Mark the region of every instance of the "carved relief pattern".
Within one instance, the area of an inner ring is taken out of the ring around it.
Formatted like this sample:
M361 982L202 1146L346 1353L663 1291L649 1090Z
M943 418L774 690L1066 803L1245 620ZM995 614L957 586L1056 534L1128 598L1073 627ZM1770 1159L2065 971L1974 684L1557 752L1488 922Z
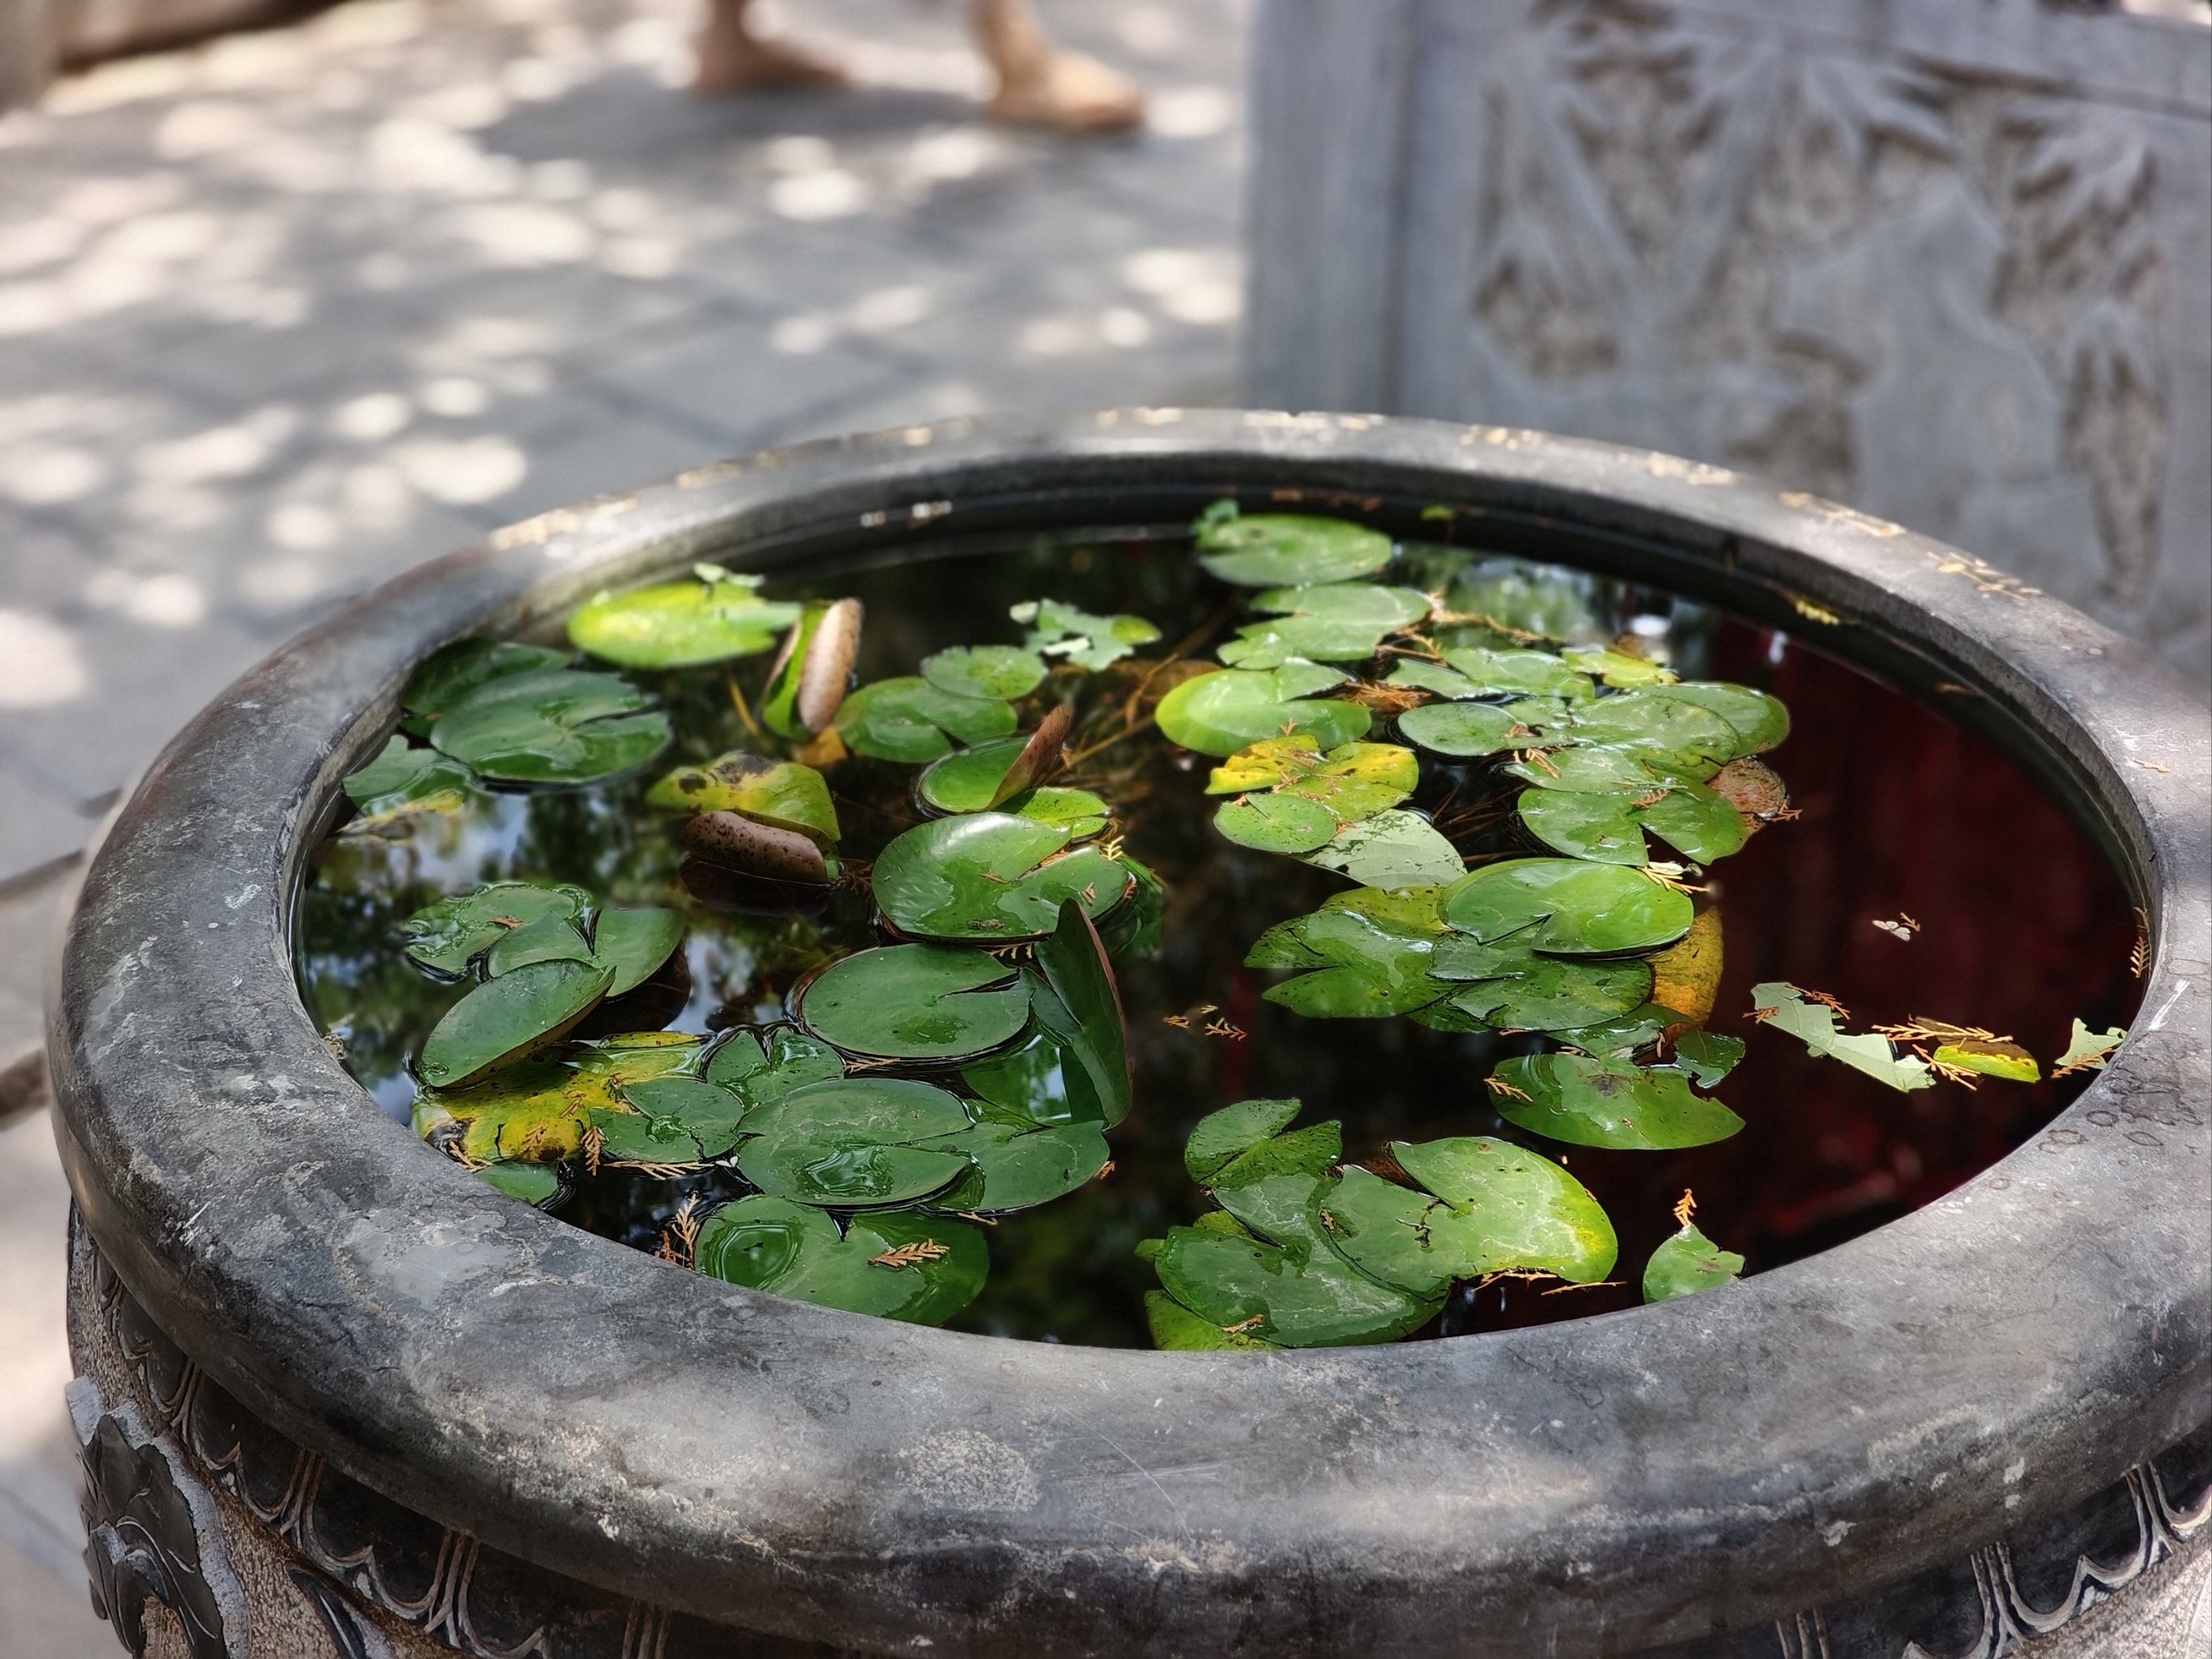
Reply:
M2160 498L2170 457L2159 340L2166 286L2150 212L2160 185L2152 147L2131 114L1936 68L1897 66L1722 30L1647 0L1536 0L1531 27L1509 35L1486 63L1468 313L1481 379L1514 420L1755 468L1986 553L2029 580L2119 609L2143 599L2159 557Z

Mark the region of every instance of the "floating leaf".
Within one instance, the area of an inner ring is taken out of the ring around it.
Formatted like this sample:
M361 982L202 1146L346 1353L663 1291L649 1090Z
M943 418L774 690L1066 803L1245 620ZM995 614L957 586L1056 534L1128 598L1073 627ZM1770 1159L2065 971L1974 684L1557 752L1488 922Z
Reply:
M580 924L592 905L592 896L583 889L566 884L511 881L489 884L465 895L442 899L414 912L400 927L407 956L426 968L449 977L465 974L472 961L515 929L550 917Z
M1474 982L1452 989L1451 1005L1498 1029L1566 1031L1627 1014L1644 1004L1653 982L1650 967L1640 961L1580 961L1531 956L1521 958L1508 973L1486 974ZM1442 979L1448 969L1441 967L1435 972Z
M1267 792L1222 804L1215 811L1214 826L1229 841L1259 851L1292 854L1310 852L1325 847L1342 826L1342 821L1327 807L1296 796Z
M900 945L859 951L834 963L803 987L796 1012L809 1030L843 1052L871 1058L936 1060L980 1055L1000 1048L1018 1035L1028 1020L1030 997L1016 970L984 952L927 945Z
M1006 1052L964 1066L960 1076L964 1085L1000 1114L1017 1114L1038 1125L1074 1121L1103 1121L1104 1115L1075 1058L1063 1043L1041 1030L1028 1040Z
M1693 1095L1684 1072L1579 1054L1554 1054L1510 1058L1498 1064L1493 1074L1506 1090L1491 1093L1490 1103L1509 1121L1521 1127L1569 1144L1623 1150L1668 1150L1708 1144L1731 1137L1743 1127L1741 1119L1718 1101Z
M1341 1126L1333 1120L1294 1131L1275 1134L1247 1148L1215 1171L1206 1184L1218 1194L1287 1175L1321 1176L1342 1158ZM1223 1199L1234 1211L1235 1202Z
M512 781L581 783L628 771L653 758L672 738L665 714L650 709L645 696L616 675L548 669L506 676L481 685L447 709L429 729L432 744L486 777Z
M770 1195L814 1205L853 1207L902 1205L941 1191L967 1173L970 1164L963 1153L923 1145L968 1129L971 1120L958 1097L934 1085L910 1079L864 1076L805 1085L745 1115L737 1162L746 1180Z
M1443 662L1462 678L1470 689L1447 694L1456 696L1499 696L1554 697L1579 702L1595 696L1589 675L1554 653L1533 650L1464 647L1446 650Z
M1031 975L1030 1000L1038 1028L1059 1044L1074 1073L1067 1080L1071 1103L1084 1117L1096 1116L1109 1128L1127 1115L1133 1101L1131 1067L1127 1048L1126 1025L1116 983L1102 940L1077 901L1063 901L1052 933L1036 946L1036 972Z
M1546 791L1638 797L1690 780L1665 757L1630 746L1582 746L1555 749L1505 765L1502 769Z
M1720 1249L1692 1224L1685 1223L1679 1232L1660 1243L1649 1260L1642 1280L1642 1295L1646 1304L1667 1301L1718 1287L1735 1280L1745 1267L1745 1258L1737 1253Z
M1948 1067L2007 1080L2032 1083L2040 1080L2039 1065L2033 1054L2017 1044L2003 1041L1962 1038L1937 1045L1930 1057L1931 1064L1939 1070Z
M1414 791L1419 782L1419 761L1413 751L1395 744L1354 742L1323 752L1310 738L1266 738L1237 752L1211 773L1207 793L1219 793L1265 788L1324 805L1340 821L1355 821L1393 807Z
M911 937L1005 943L1038 937L1052 930L1061 902L1076 898L1093 918L1104 915L1127 896L1133 880L1125 868L1093 846L1060 853L1069 836L1060 830L1002 812L983 812L937 819L908 830L886 846L874 864L872 878L877 903L893 927Z
M673 952L685 932L681 913L660 908L604 908L599 913L593 927L591 960L613 971L614 978L606 994L611 998L622 996L651 979Z
M1030 1208L1066 1195L1096 1177L1111 1158L1107 1143L1096 1123L1071 1123L1045 1127L987 1121L930 1145L962 1154L972 1162L971 1172L931 1200L932 1207L964 1214L994 1214Z
M1430 976L1440 965L1472 977L1529 960L1516 953L1492 951L1468 939L1449 937L1433 919L1425 925L1338 907L1333 898L1322 909L1272 927L1253 947L1246 965L1312 969L1263 993L1265 999L1314 1018L1364 1018L1409 1012L1447 997L1457 988Z
M763 600L758 592L759 577L734 575L715 565L701 564L692 579L653 586L619 594L600 592L571 615L567 629L572 643L592 654L627 667L653 669L688 667L760 653L776 644L776 636L799 619L799 606Z
M1695 704L1721 717L1739 734L1739 755L1756 754L1776 747L1789 736L1790 723L1788 709L1781 701L1766 693L1725 682L1692 681L1668 686L1660 695L1675 701Z
M853 692L838 708L832 724L849 748L863 756L908 763L927 763L951 752L955 742L974 744L1013 732L1018 721L1013 706L1001 699L978 697L946 691L916 676L874 682Z
M1648 1003L1636 1009L1575 1029L1553 1029L1552 1035L1568 1046L1600 1057L1625 1059L1659 1043L1671 1032L1679 1031L1684 1022L1680 1013L1654 1003ZM1710 1086L1704 1076L1693 1071L1702 1086Z
M1355 1166L1318 1197L1318 1219L1348 1260L1376 1279L1423 1297L1440 1296L1453 1281L1510 1269L1540 1270L1578 1284L1601 1280L1612 1269L1618 1252L1614 1230L1597 1200L1561 1166L1511 1144L1488 1139L1455 1138L1419 1144L1393 1143L1390 1154L1425 1193L1410 1191Z
M1649 958L1654 975L1652 1001L1672 1013L1674 1022L1701 1024L1711 1016L1724 966L1724 931L1721 914L1716 908L1698 912L1681 939Z
M1302 1106L1297 1099L1251 1099L1220 1109L1201 1119L1186 1141L1185 1163L1191 1177L1201 1184L1209 1184L1214 1176L1244 1152L1277 1134L1295 1118Z
M1671 684L1677 678L1670 669L1647 659L1613 648L1570 648L1563 653L1563 660L1574 670L1603 681L1607 686L1629 688Z
M2092 1030L2077 1017L2073 1019L2071 1036L2066 1050L2056 1063L2052 1074L2054 1079L2079 1070L2104 1070L2109 1057L2125 1038L2125 1030L2115 1027L2099 1033Z
M1279 1351L1281 1345L1252 1336L1249 1332L1228 1333L1206 1321L1162 1291L1147 1291L1143 1297L1147 1322L1156 1349L1167 1352Z
M540 1207L560 1194L561 1182L557 1170L550 1166L526 1163L501 1163L487 1165L477 1171L481 1179L507 1195Z
M1483 702L1455 702L1429 704L1407 710L1397 716L1397 728L1403 738L1434 753L1455 757L1477 757L1535 746L1535 738L1509 708Z
M1674 687L1607 695L1573 709L1570 721L1559 736L1575 744L1629 749L1653 768L1701 778L1743 753L1747 740L1722 716L1698 704L1669 695Z
M693 1144L696 1158L713 1158L727 1152L738 1139L739 1127L748 1109L747 1103L729 1089L689 1077L669 1076L631 1083L623 1090L624 1098L636 1113L685 1136ZM648 1163L659 1160L619 1150L607 1125L621 1115L594 1114L594 1121L606 1139L608 1150L604 1155Z
M468 769L434 749L410 746L404 736L394 734L375 757L343 779L343 787L365 822L382 821L408 811L452 811L462 805L471 778Z
M591 960L592 948L580 921L562 916L549 916L512 929L498 939L483 959L485 977L493 977L538 962L561 960L585 962Z
M693 1258L697 1271L732 1283L832 1308L930 1325L941 1324L974 1299L988 1275L988 1252L979 1229L951 1219L901 1212L854 1216L843 1229L820 1210L757 1194L717 1208L702 1224Z
M1510 937L1517 947L1532 951L1608 953L1654 949L1681 936L1693 920L1691 897L1630 869L1570 860L1528 859L1506 861L1475 870L1451 885L1442 897L1442 913L1448 924L1488 944Z
M454 641L437 650L417 666L400 695L400 707L414 718L410 728L426 732L430 722L477 689L499 678L521 673L563 668L572 660L572 653L566 651L491 639L474 638Z
M482 1084L451 1093L429 1090L418 1096L414 1114L417 1134L456 1151L471 1164L501 1161L556 1162L575 1156L592 1113L620 1109L623 1090L650 1079L674 1074L693 1062L701 1049L699 1038L672 1033L653 1033L565 1046L563 1060L532 1060L502 1069Z
M1045 666L1034 652L999 644L952 647L922 659L921 675L930 684L945 693L979 699L1014 700L1028 695L1044 678Z
M1748 834L1741 818L1729 801L1699 785L1679 781L1654 801L1643 795L1576 793L1565 790L1532 788L1523 792L1518 802L1521 818L1533 834L1550 846L1577 858L1639 867L1650 860L1644 831L1650 830L1693 861L1707 863L1740 849Z
M771 1027L764 1042L760 1031L744 1028L734 1032L709 1054L703 1073L705 1081L733 1092L749 1109L769 1105L800 1086L843 1076L843 1058L830 1045L792 1026Z
M1895 1089L1909 1091L1932 1086L1935 1080L1927 1062L1915 1056L1899 1057L1888 1039L1877 1034L1848 1035L1838 1030L1836 1012L1825 1005L1808 1000L1796 988L1785 982L1768 981L1753 986L1753 1009L1765 1024L1800 1038L1814 1054L1837 1059Z
M1674 1042L1675 1061L1702 1088L1711 1089L1740 1063L1747 1048L1742 1040L1698 1030L1681 1033Z
M839 826L827 781L812 767L733 750L701 766L678 767L653 785L644 798L648 805L678 811L733 812L777 829L804 834L826 849L839 839Z
M1389 889L1435 885L1453 880L1465 870L1464 859L1426 818L1410 811L1392 809L1343 827L1326 847L1304 855L1304 862L1346 874L1363 885Z
M1389 563L1395 551L1389 538L1381 532L1345 521L1304 515L1256 514L1220 519L1197 527L1196 547L1203 567L1217 578L1232 584L1264 588L1340 582L1373 574Z
M1410 590L1363 582L1343 582L1272 589L1255 597L1252 608L1275 617L1241 627L1237 638L1221 646L1218 653L1224 662L1252 669L1274 669L1291 660L1360 661L1374 656L1383 639L1426 618L1431 610L1427 596Z
M1159 629L1147 620L1133 615L1098 616L1053 599L1021 602L1009 608L1012 619L1030 629L1024 646L1042 657L1061 659L1096 672L1130 654L1137 647L1159 640Z
M1372 720L1367 708L1357 703L1312 698L1310 694L1342 683L1345 677L1337 671L1310 663L1291 663L1273 670L1225 669L1185 679L1162 699L1155 715L1160 728L1174 743L1201 753L1226 757L1265 738L1309 736L1322 749L1329 749L1364 735Z
M1008 738L958 750L932 763L920 779L916 789L925 802L942 811L969 814L998 808L1015 816L1066 830L1071 839L1094 835L1103 829L1109 809L1104 799L1087 790L1024 784L1011 788L1036 744L1033 736Z
M857 599L806 604L787 635L771 672L762 704L762 720L772 730L793 739L808 738L830 724L849 688L860 642L864 609Z
M614 970L577 961L552 960L535 963L478 985L446 1012L426 1040L419 1061L421 1078L432 1088L442 1090L465 1086L502 1066L514 1064L557 1041L605 996L614 979Z

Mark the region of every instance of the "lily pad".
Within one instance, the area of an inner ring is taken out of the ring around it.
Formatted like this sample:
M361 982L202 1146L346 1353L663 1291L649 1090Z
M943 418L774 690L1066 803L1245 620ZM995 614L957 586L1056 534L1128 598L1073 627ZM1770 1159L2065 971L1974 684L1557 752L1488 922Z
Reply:
M732 1283L832 1308L930 1325L941 1324L974 1299L988 1275L988 1252L979 1229L951 1219L898 1212L854 1216L842 1229L823 1212L770 1196L754 1195L716 1209L702 1224L693 1259L697 1271Z
M864 1076L805 1085L745 1117L736 1162L746 1179L766 1194L802 1203L841 1207L902 1206L941 1191L968 1173L970 1161L960 1152L923 1145L967 1130L971 1121L958 1097L932 1085L908 1079Z
M1030 996L1016 969L981 951L927 945L901 945L862 951L834 963L803 987L795 1012L808 1030L844 1053L872 1059L951 1060L987 1054L1014 1039L1030 1018Z
M580 924L592 905L592 895L581 888L566 884L511 881L489 884L466 894L440 900L413 913L400 927L407 955L422 966L441 975L456 977L466 973L473 960L516 929L549 917Z
M1110 1158L1110 1151L1097 1124L1070 1123L1045 1127L987 1121L930 1145L968 1157L973 1166L971 1172L929 1201L933 1208L968 1214L999 1214L1030 1208L1066 1195L1096 1177Z
M927 804L948 813L972 813L994 809L1066 830L1070 839L1084 838L1103 830L1109 810L1104 799L1088 790L1030 784L1011 789L1007 787L1035 746L1035 738L1009 737L953 752L930 764L917 783L917 792Z
M1093 919L1107 913L1127 896L1133 880L1126 869L1093 846L1061 853L1070 836L1063 830L1003 812L981 812L938 819L915 826L893 840L877 859L872 878L877 903L890 924L909 937L1003 943L1038 937L1052 930L1062 901L1075 898Z
M400 707L414 718L409 727L426 732L430 722L475 690L494 680L520 673L564 668L572 659L571 652L482 637L456 641L437 650L417 666L400 695Z
M1141 617L1122 614L1102 617L1052 599L1020 602L1009 609L1012 619L1030 628L1024 646L1041 657L1062 659L1094 672L1101 671L1132 653L1136 647L1159 640L1159 629Z
M1228 1334L1189 1310L1161 1291L1146 1291L1144 1300L1148 1328L1156 1349L1165 1352L1279 1351L1281 1345L1255 1337L1248 1333Z
M1455 671L1425 659L1401 657L1384 682L1388 685L1424 690L1445 698L1470 698L1480 695L1474 683Z
M592 1113L619 1109L624 1090L651 1079L675 1074L694 1062L700 1050L699 1038L672 1033L652 1033L562 1047L563 1060L532 1060L502 1069L482 1084L449 1093L428 1089L417 1097L414 1114L416 1133L426 1139L451 1147L471 1163L558 1161L575 1156Z
M645 696L616 675L547 669L505 676L477 687L448 708L429 729L431 744L483 776L508 781L580 783L620 774L647 763L672 740L666 716L651 708Z
M1704 775L1743 753L1747 739L1725 718L1698 704L1670 695L1673 687L1662 690L1635 690L1602 697L1576 708L1565 735L1574 744L1632 749L1649 764Z
M1613 648L1571 647L1563 653L1563 660L1574 669L1613 687L1632 688L1672 684L1677 676L1663 665Z
M803 607L775 663L762 702L762 720L770 729L795 740L807 738L830 725L849 688L859 647L863 610L859 599L845 599L808 604Z
M1536 738L1508 708L1484 702L1452 702L1427 704L1404 711L1397 716L1397 731L1408 741L1437 754L1455 757L1479 757L1534 746Z
M1450 695L1466 696L1547 696L1580 702L1594 696L1596 691L1588 673L1552 653L1525 649L1496 649L1482 647L1462 647L1444 651L1443 663L1465 678L1472 690Z
M765 601L758 594L759 577L735 575L714 565L701 564L692 578L615 594L602 592L581 606L568 618L568 631L571 642L592 655L632 668L667 669L690 666L757 653L769 648L800 614L798 605Z
M1516 953L1488 951L1469 940L1449 937L1438 925L1407 927L1394 920L1325 905L1322 910L1278 925L1255 942L1246 965L1310 969L1262 994L1266 1000L1312 1018L1369 1018L1409 1012L1449 996L1456 987L1431 977L1442 952L1446 962L1472 975L1529 960Z
M761 1030L740 1028L710 1053L702 1073L705 1081L734 1093L748 1109L766 1106L806 1084L834 1079L843 1076L843 1058L831 1045L789 1025L769 1029L764 1040Z
M1162 700L1155 714L1160 728L1171 741L1197 752L1226 757L1265 738L1309 736L1322 749L1330 749L1364 735L1372 721L1369 710L1358 703L1313 698L1309 694L1343 683L1343 674L1319 665L1293 662L1269 671L1225 669L1183 680Z
M680 912L660 908L602 908L596 919L592 933L591 960L613 971L614 978L606 994L611 998L622 996L651 979L674 951L684 933L684 922Z
M2123 1028L2112 1028L2100 1032L2094 1031L2077 1017L2073 1019L2069 1046L2055 1064L2052 1075L2057 1078L2075 1071L2105 1069L2109 1058L2124 1040L2126 1034Z
M962 1084L1001 1115L1018 1115L1039 1126L1073 1121L1103 1121L1104 1111L1092 1097L1078 1062L1065 1045L1041 1030L1015 1048L965 1066L961 1073Z
M917 676L891 678L862 687L849 695L837 710L832 724L849 749L875 758L912 763L927 763L951 752L956 743L975 744L1009 735L1018 725L1015 709L1005 700L945 691Z
M1646 1304L1662 1302L1716 1288L1734 1281L1741 1273L1746 1261L1741 1254L1720 1249L1692 1224L1685 1223L1680 1231L1658 1245L1649 1260L1642 1280L1642 1295Z
M588 962L592 950L580 921L560 916L549 916L508 931L494 944L483 960L485 977L494 977L538 962L561 960Z
M1887 1037L1874 1033L1853 1035L1839 1031L1835 1010L1805 998L1796 988L1785 982L1770 981L1754 985L1752 994L1755 1011L1765 1024L1799 1037L1814 1054L1834 1058L1902 1092L1934 1086L1935 1079L1927 1062L1914 1055L1899 1056Z
M1117 986L1103 941L1079 905L1073 899L1062 902L1053 933L1036 947L1036 969L1026 975L1031 985L1030 1003L1038 1028L1060 1045L1066 1059L1070 1101L1085 1118L1095 1115L1109 1128L1125 1118L1133 1103L1133 1076L1127 1043L1126 1023Z
M1561 1166L1510 1143L1480 1138L1455 1138L1419 1144L1393 1143L1391 1155L1427 1192L1411 1191L1354 1165L1317 1198L1317 1218L1345 1256L1376 1279L1424 1297L1441 1295L1454 1282L1509 1269L1544 1270L1576 1284L1600 1281L1613 1269L1618 1249L1614 1229L1596 1200Z
M1045 676L1045 665L1034 652L999 644L952 647L922 659L921 675L931 685L945 693L980 699L1018 700L1036 688Z
M1235 585L1268 588L1346 581L1371 574L1389 564L1395 550L1389 538L1381 532L1345 521L1307 515L1254 514L1217 518L1198 527L1195 544L1202 566L1215 577Z
M1185 1164L1193 1179L1205 1185L1243 1153L1280 1133L1298 1114L1302 1103L1295 1099L1250 1099L1218 1109L1201 1119L1186 1141Z
M1412 590L1363 582L1338 582L1273 589L1256 596L1252 607L1273 617L1243 626L1237 638L1221 646L1218 653L1224 662L1252 669L1274 668L1293 659L1321 661L1362 661L1375 655L1383 638L1426 619L1431 609L1427 596Z
M1210 794L1268 789L1326 806L1338 820L1352 822L1396 805L1419 786L1419 760L1413 751L1395 744L1354 742L1323 752L1310 738L1266 738L1241 750L1212 770L1207 787Z
M1719 1102L1692 1094L1687 1076L1680 1071L1577 1054L1555 1054L1511 1058L1498 1064L1493 1074L1507 1091L1490 1093L1489 1103L1509 1121L1523 1129L1574 1145L1622 1150L1669 1150L1710 1144L1732 1136L1743 1127L1742 1120Z
M1674 1060L1699 1087L1711 1089L1728 1075L1741 1060L1747 1047L1741 1039L1699 1030L1681 1032L1674 1042Z
M524 1060L561 1038L604 999L615 979L613 969L570 959L536 962L478 985L446 1012L425 1042L419 1062L420 1075L431 1088L442 1090L465 1086L501 1066Z
M1540 841L1576 858L1626 866L1641 866L1650 860L1644 832L1650 830L1694 862L1707 863L1739 850L1748 835L1741 817L1727 800L1700 785L1679 781L1654 801L1642 796L1533 788L1524 791L1517 803L1522 821Z
M507 1195L540 1208L560 1194L562 1182L557 1169L551 1166L526 1163L500 1163L484 1166L477 1172L484 1182Z
M805 764L732 750L702 766L679 766L656 782L645 794L647 805L678 811L733 812L772 827L803 834L825 848L835 845L841 831L827 781L820 772Z
M1454 880L1466 869L1462 857L1426 818L1414 812L1393 809L1344 826L1326 847L1304 855L1304 862L1339 872L1365 886L1392 889L1440 884Z
M1325 847L1342 826L1342 821L1326 806L1291 795L1265 792L1222 804L1215 811L1214 826L1229 841L1259 851L1291 854L1311 852Z
M1511 937L1517 947L1534 951L1571 953L1608 953L1654 949L1680 937L1689 928L1695 910L1689 896L1622 866L1571 860L1523 859L1480 867L1452 884L1442 898L1442 915L1450 926L1489 944Z
M343 787L365 822L383 821L408 811L452 811L462 805L472 776L468 768L433 749L410 746L404 736L394 734L375 757L343 779Z
M737 1142L740 1125L748 1109L747 1103L732 1091L694 1078L671 1076L631 1083L623 1090L623 1097L635 1112L689 1139L698 1159L714 1158L727 1152ZM594 1114L594 1122L606 1138L610 1152L602 1156L632 1157L629 1152L613 1151L616 1142L607 1126L621 1115Z
M1697 681L1668 685L1661 694L1672 700L1695 704L1723 718L1737 732L1741 741L1737 751L1740 756L1765 752L1785 740L1791 726L1788 709L1779 699L1752 689L1724 682Z
M1542 789L1559 792L1636 797L1694 780L1693 774L1711 769L1709 763L1674 764L1674 757L1627 745L1613 746L1583 746L1551 749L1504 766L1503 770Z
M1589 961L1531 956L1522 958L1508 973L1489 975L1452 990L1451 1004L1497 1029L1566 1031L1627 1014L1645 1004L1653 983L1651 968L1641 961ZM1436 970L1438 979L1449 973L1449 964Z

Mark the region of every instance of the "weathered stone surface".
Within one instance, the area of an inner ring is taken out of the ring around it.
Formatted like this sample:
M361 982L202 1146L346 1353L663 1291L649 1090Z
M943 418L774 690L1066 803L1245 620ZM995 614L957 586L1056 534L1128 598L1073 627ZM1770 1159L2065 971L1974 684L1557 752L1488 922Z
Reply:
M1257 39L1249 395L1272 406L1390 410L1577 433L1753 471L1956 543L2142 640L2212 687L2212 39L2198 19L2100 14L2029 1L1898 6L1875 0L1717 0L1707 5L1489 0L1454 6L1271 0Z

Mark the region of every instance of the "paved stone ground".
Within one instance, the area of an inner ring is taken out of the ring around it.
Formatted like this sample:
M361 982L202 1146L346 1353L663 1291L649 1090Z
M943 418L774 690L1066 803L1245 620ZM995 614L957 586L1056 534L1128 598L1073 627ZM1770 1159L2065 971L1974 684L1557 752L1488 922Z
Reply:
M1044 0L1062 33L1139 76L1154 98L1146 133L1093 143L999 132L975 114L982 78L944 0L814 0L786 11L795 30L848 41L861 87L847 95L699 103L680 95L692 0L356 0L296 27L113 64L58 86L42 109L0 118L0 1068L33 1041L45 934L66 875L103 812L183 720L237 672L346 596L507 521L599 491L777 441L997 408L1230 401L1234 392L1242 7L1236 0ZM84 1613L72 1450L60 1400L63 1187L43 1114L0 1133L0 1646L16 1659L95 1654L112 1638Z

